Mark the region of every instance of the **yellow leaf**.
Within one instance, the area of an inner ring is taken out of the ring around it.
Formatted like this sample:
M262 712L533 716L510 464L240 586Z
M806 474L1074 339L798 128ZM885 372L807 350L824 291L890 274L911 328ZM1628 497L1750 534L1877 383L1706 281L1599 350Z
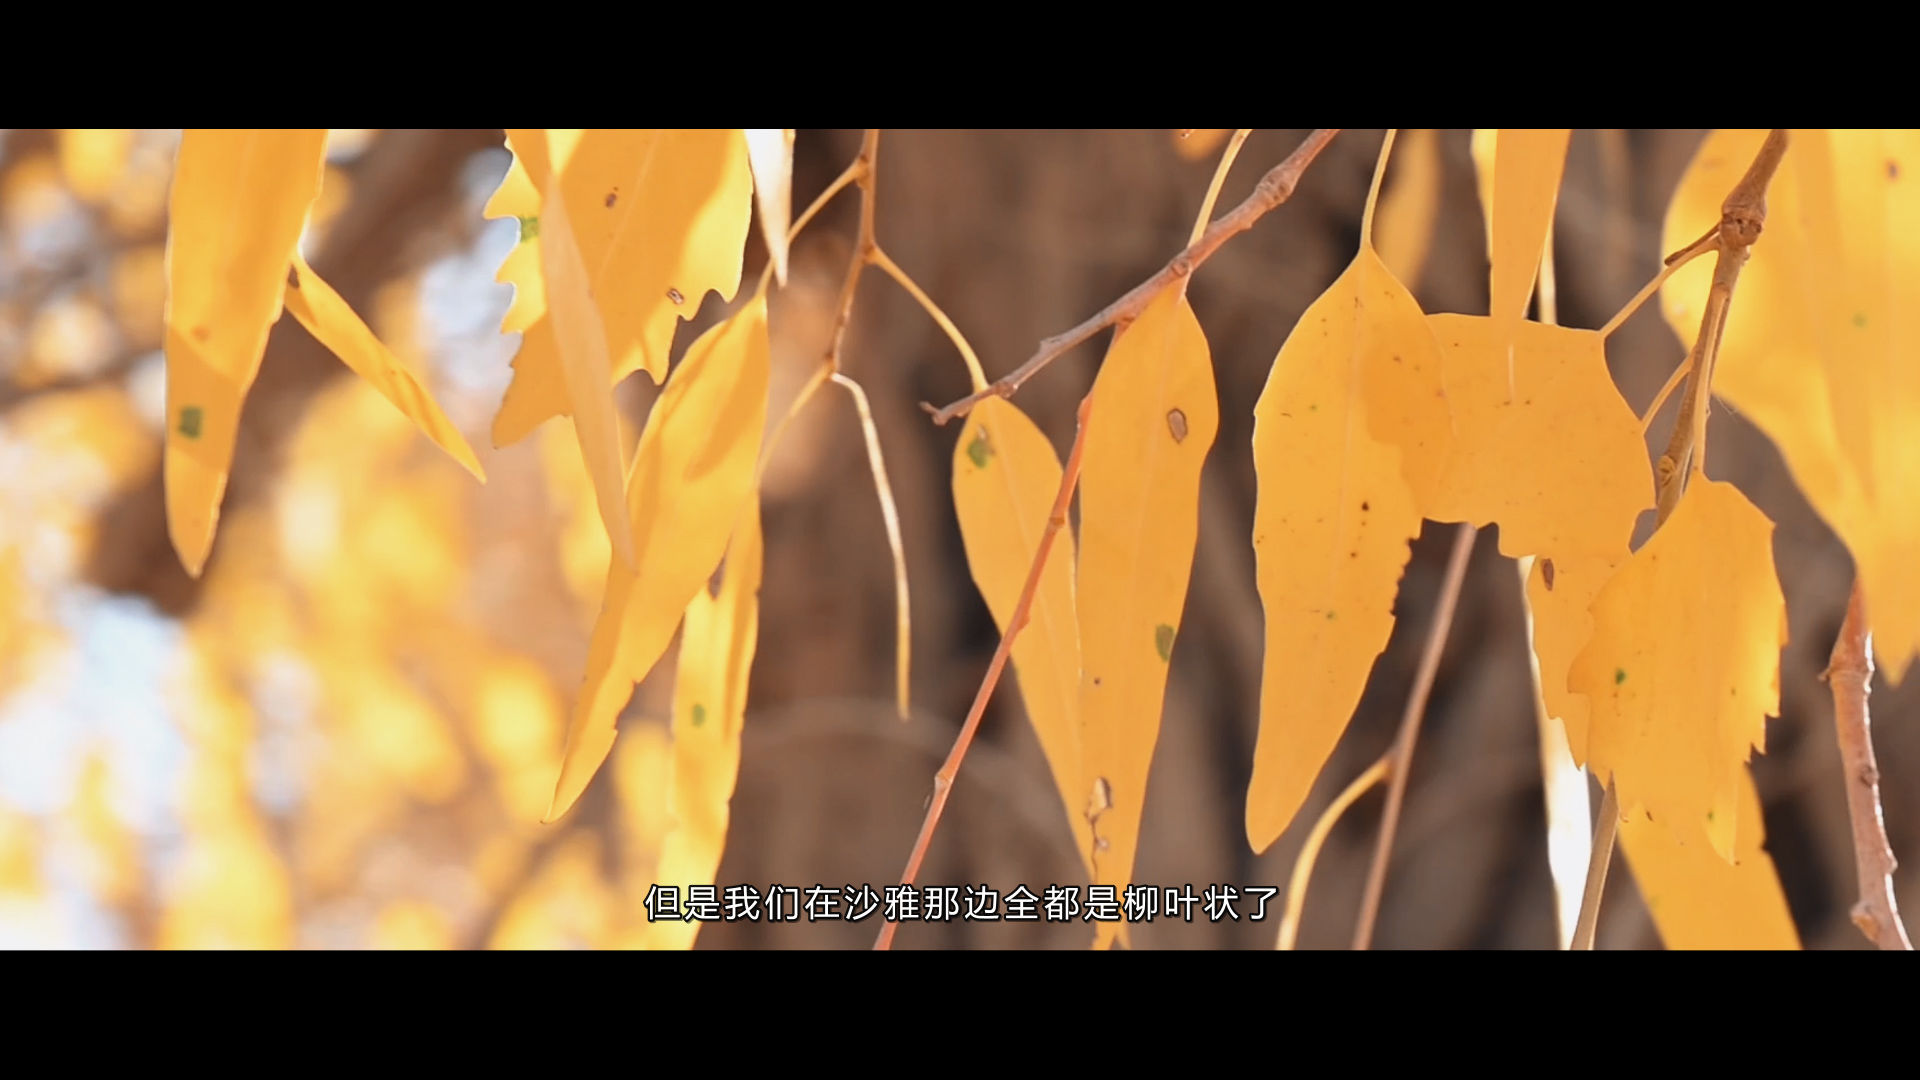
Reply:
M1801 944L1773 862L1766 851L1761 802L1750 774L1742 767L1739 779L1739 809L1735 843L1738 856L1731 864L1711 850L1705 831L1696 825L1679 835L1637 814L1620 824L1620 841L1661 938L1668 949L1799 949Z
M1920 333L1907 299L1920 284L1920 192L1920 133L1870 131L1796 131L1768 194L1768 217L1731 304L1715 375L1715 392L1763 430L1777 445L1803 494L1852 551L1873 617L1875 650L1888 681L1899 683L1920 647L1920 443L1909 434L1920 421L1920 379L1909 359ZM1766 134L1762 131L1717 131L1705 141L1676 192L1662 242L1674 249L1695 239L1720 217L1720 202L1745 171ZM1693 340L1709 288L1711 259L1701 259L1672 276L1662 291L1663 312L1682 340Z
M1172 133L1175 150L1185 161L1196 161L1209 156L1222 145L1235 129L1177 129Z
M1543 252L1549 237L1571 129L1500 129L1495 157L1492 195L1490 316L1501 323L1514 323L1524 318L1533 292Z
M525 188L544 192L557 165L593 296L620 299L602 306L614 383L643 368L657 383L665 378L676 322L695 315L707 291L731 301L739 285L753 189L745 138L740 130L555 129L556 145L541 153L528 150L543 137L538 128L508 131L520 176L511 171L487 209L488 216L518 216L524 248L545 232L544 209L529 213ZM492 432L496 447L515 443L546 419L570 412L552 325L544 318L545 296L521 287L503 329L526 328L511 383ZM521 285L530 264L516 251L503 265L500 278Z
M1063 470L1051 443L1030 418L1005 399L987 398L972 410L954 451L952 477L955 507L972 575L1002 634L1007 631L1058 492ZM1080 645L1075 610L1075 544L1070 528L1058 533L1030 609L1030 620L1014 644L1011 657L1027 712L1065 803L1070 828L1090 874L1092 841L1086 814L1088 785L1082 781L1079 707Z
M1403 452L1369 435L1369 414L1375 430L1445 440L1446 427L1416 427L1410 418L1433 415L1434 392L1420 389L1420 381L1438 384L1439 350L1419 305L1365 244L1352 265L1304 312L1277 356L1255 411L1253 451L1257 480L1254 539L1258 588L1266 616L1260 723L1246 811L1247 836L1255 852L1264 851L1289 825L1344 730L1394 625L1393 601L1422 518L1403 472ZM1439 463L1445 443L1406 456L1406 473Z
M1654 505L1653 479L1639 422L1611 379L1604 354L1604 339L1596 332L1522 321L1503 328L1492 318L1441 313L1428 321L1442 348L1446 407L1454 436L1437 477L1426 468L1408 469L1423 514L1435 520L1499 525L1500 550L1511 557L1539 554L1564 557L1625 551L1640 513ZM1438 411L1425 421L1440 442ZM1508 345L1512 345L1512 384L1508 384Z
M1439 209L1444 168L1438 134L1434 129L1416 129L1405 132L1398 140L1400 165L1391 187L1386 190L1379 203L1376 237L1380 257L1397 279L1411 287L1417 287L1431 247Z
M761 218L763 237L767 246L777 282L784 287L787 281L788 235L791 219L791 180L795 131L791 129L745 129L746 144Z
M377 390L439 446L478 479L485 481L484 473L467 441L434 401L429 391L386 347L360 317L296 252L285 296L286 307L311 334Z
M757 645L763 548L758 495L748 497L727 551L718 596L701 587L685 610L672 704L673 765L668 798L674 822L663 843L655 881L677 887L683 896L690 885L713 885L723 852L740 760L740 743L752 663ZM645 942L650 948L691 949L701 924L693 921L650 922Z
M167 426L164 476L170 538L188 573L198 577L209 554L231 463L242 403L257 373L271 327L280 315L290 260L321 183L327 129L287 130L187 129L181 137L171 195L167 254L168 288L166 304Z
M1573 661L1568 687L1591 700L1589 754L1596 777L1615 783L1624 818L1643 809L1678 837L1703 826L1716 852L1732 861L1739 802L1738 785L1751 749L1763 747L1765 718L1778 713L1779 654L1787 638L1785 608L1772 557L1772 523L1732 485L1696 477L1666 523L1601 590L1591 607L1594 628L1591 642Z
M1184 295L1177 289L1163 292L1114 341L1095 381L1080 484L1079 623L1083 667L1080 684L1083 802L1094 838L1090 859L1097 883L1122 888L1131 880L1148 775L1161 720L1167 676L1185 603L1197 536L1201 470L1218 429L1218 404L1207 340ZM1099 923L1097 945L1111 943L1117 924Z
M605 597L591 640L586 678L570 719L564 761L546 821L563 815L585 789L614 743L616 719L635 685L647 676L668 645L686 607L719 562L745 502L753 497L755 464L765 420L771 358L763 293L693 343L648 417L627 483L631 527L639 555L637 574L614 560L609 567Z
M550 177L543 202L543 220L546 232L541 249L542 272L548 289L549 320L556 343L565 395L570 403L578 442L616 558L629 569L636 566L634 541L623 505L625 468L619 432L619 419L608 376L611 364L601 311L588 279L588 272L574 237L569 208L562 189L562 172Z
M1590 705L1586 696L1569 690L1568 677L1574 658L1592 638L1593 620L1589 609L1603 586L1630 557L1629 547L1623 542L1615 553L1579 553L1557 557L1543 556L1536 560L1526 585L1533 616L1532 644L1540 672L1542 699L1549 714L1563 723L1572 757L1582 767L1588 763Z

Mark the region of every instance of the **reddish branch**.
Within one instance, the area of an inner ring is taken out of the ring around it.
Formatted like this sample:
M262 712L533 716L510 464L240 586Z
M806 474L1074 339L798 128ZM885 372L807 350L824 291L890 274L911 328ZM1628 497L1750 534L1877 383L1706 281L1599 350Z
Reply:
M1263 177L1254 190L1243 202L1214 222L1199 239L1182 251L1151 277L1076 327L1044 340L1035 354L1013 371L986 387L940 409L922 402L936 424L943 425L955 417L966 415L976 404L990 397L1010 398L1021 386L1050 362L1111 326L1126 326L1166 289L1186 280L1229 239L1249 228L1261 217L1291 198L1303 173L1340 129L1318 129L1308 136L1295 151Z
M1834 702L1837 737L1845 774L1845 784L1857 867L1859 898L1851 913L1854 922L1871 942L1885 950L1909 950L1913 948L1898 913L1892 878L1897 863L1885 830L1878 785L1879 776L1871 739L1868 701L1872 674L1871 631L1860 584L1856 578L1843 623L1826 672Z

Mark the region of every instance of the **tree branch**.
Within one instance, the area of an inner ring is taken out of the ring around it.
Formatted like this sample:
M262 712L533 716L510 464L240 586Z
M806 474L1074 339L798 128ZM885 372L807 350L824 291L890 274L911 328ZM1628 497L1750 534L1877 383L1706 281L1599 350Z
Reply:
M1076 327L1042 341L1037 352L1013 371L986 387L940 409L924 402L922 406L939 426L968 413L976 404L993 396L1009 399L1022 385L1055 359L1083 343L1107 327L1129 324L1164 290L1187 279L1229 239L1248 229L1261 217L1291 198L1303 173L1340 129L1317 129L1291 155L1264 176L1253 191L1243 202L1213 223L1203 234L1152 276Z
M1843 764L1858 879L1859 899L1850 912L1853 921L1867 938L1884 951L1914 949L1898 913L1892 878L1897 864L1886 833L1878 785L1879 778L1870 731L1869 693L1872 674L1871 631L1861 584L1856 577L1842 626L1823 677L1829 681L1834 703L1837 738Z

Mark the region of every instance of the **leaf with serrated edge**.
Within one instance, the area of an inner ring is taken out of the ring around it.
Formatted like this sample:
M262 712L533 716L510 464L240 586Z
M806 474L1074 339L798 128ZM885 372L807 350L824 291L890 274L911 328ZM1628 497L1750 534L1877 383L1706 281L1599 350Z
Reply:
M295 252L284 305L307 330L349 368L362 377L440 447L482 482L486 476L469 444L436 403L428 390L385 346L351 307Z
M1738 815L1734 841L1738 856L1731 864L1712 849L1704 829L1696 826L1679 835L1640 815L1630 815L1619 824L1621 846L1660 936L1668 949L1762 949L1795 950L1802 947L1774 864L1766 850L1762 806L1750 772L1743 766L1738 779Z
M1779 656L1787 638L1785 607L1772 558L1772 523L1732 485L1696 477L1663 527L1603 586L1590 608L1594 626L1590 644L1573 660L1568 688L1590 699L1588 753L1596 778L1615 783L1623 817L1643 809L1678 836L1702 826L1717 853L1733 859L1740 778L1752 749L1763 748L1766 717L1779 713Z
M571 716L562 771L546 821L555 820L572 806L613 747L616 719L637 683L646 678L670 642L684 610L718 565L745 501L753 497L755 465L765 421L770 359L765 296L757 294L729 319L708 330L692 344L648 416L627 482L628 506L639 556L637 575L614 560L610 565L603 605L590 642L586 679Z
M971 411L953 454L952 481L955 507L972 576L1003 635L1016 608L1056 496L1063 471L1053 447L1037 426L1011 402L989 397ZM1075 604L1075 544L1071 529L1062 529L1056 536L1030 610L1030 620L1013 645L1011 659L1027 712L1065 803L1068 823L1090 874L1091 837L1086 816L1087 786L1082 782L1079 712L1080 649Z
M752 179L741 129L553 129L569 145L563 186L593 295L610 299L602 308L614 384L641 369L656 382L664 380L677 321L695 315L709 290L730 301L738 289L751 213ZM514 375L492 430L495 446L512 445L551 416L567 415L568 407L551 325L535 310L542 297L518 294L508 320L526 320L525 334L513 364ZM523 153L516 160L534 189L544 191L552 163L535 154ZM519 210L524 197L506 189L517 182L511 172L488 212ZM509 144L519 151L541 137L539 129L510 129Z
M1887 680L1899 683L1920 651L1920 442L1910 434L1920 421L1920 374L1909 360L1920 331L1909 298L1920 280L1920 138L1911 132L1796 130L1768 193L1768 219L1738 282L1714 373L1714 391L1775 442L1804 496L1849 547L1874 621L1873 646ZM1744 173L1767 132L1721 130L1708 137L1679 185L1668 213L1662 244L1673 250L1698 238L1720 215L1720 201ZM1712 258L1702 258L1674 274L1662 289L1662 311L1682 340L1693 340L1710 284Z
M165 315L167 420L164 480L169 535L187 573L198 578L209 554L232 461L242 405L263 358L269 331L280 316L290 261L322 181L327 129L188 129L182 134L170 196Z
M1080 697L1084 795L1082 811L1090 818L1096 883L1123 889L1131 879L1151 762L1159 731L1170 664L1186 599L1196 546L1201 468L1218 432L1218 403L1207 340L1184 296L1176 289L1161 293L1114 341L1094 383L1080 484L1081 526L1077 578L1082 666ZM1119 928L1111 922L1097 923L1096 946L1110 945Z

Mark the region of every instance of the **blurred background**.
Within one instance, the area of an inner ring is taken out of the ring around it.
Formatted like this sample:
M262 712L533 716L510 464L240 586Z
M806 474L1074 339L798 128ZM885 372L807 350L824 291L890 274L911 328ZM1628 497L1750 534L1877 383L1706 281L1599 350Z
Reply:
M424 379L479 452L490 482L478 485L288 318L276 327L244 415L232 483L206 576L189 580L167 540L161 489L163 243L175 131L0 130L0 947L621 947L641 939L644 898L665 829L671 654L633 695L612 759L568 818L541 826L608 559L605 538L565 419L502 451L485 445L518 339L497 332L512 290L492 280L518 226L480 216L509 162L500 131L335 130L325 187L303 247L313 265ZM918 408L966 393L965 370L946 339L893 283L872 272L859 292L844 363L870 394L904 530L913 605L912 721L893 716L894 594L885 534L851 401L825 391L802 414L765 479L766 572L741 771L719 882L884 886L897 880L938 768L998 640L970 579L948 488L956 426L935 428ZM1292 199L1206 264L1189 293L1214 350L1223 413L1203 492L1199 548L1148 798L1136 882L1283 886L1310 821L1391 742L1437 591L1453 527L1428 525L1402 582L1399 626L1347 734L1294 827L1264 856L1248 850L1241 820L1257 720L1261 614L1253 579L1251 409L1291 324L1355 253L1362 204L1383 131L1352 130L1334 139ZM1140 281L1181 247L1214 167L1216 143L1159 132L885 132L879 148L878 237L970 337L992 377ZM1518 579L1483 532L1420 740L1375 944L1385 947L1553 947L1557 939ZM1740 485L1772 519L1792 639L1782 659L1782 711L1756 764L1770 848L1808 947L1866 948L1848 919L1854 871L1824 667L1852 580L1848 554L1803 501L1768 441L1716 404L1710 473ZM1555 229L1561 322L1597 328L1656 271L1665 205L1703 131L1576 131ZM1010 679L993 702L920 878L922 884L1084 884L1058 800ZM857 198L846 194L796 242L789 285L772 296L776 419L824 352L856 222ZM1485 312L1486 253L1467 140L1462 130L1439 132L1438 222L1412 287L1428 311ZM1873 702L1886 812L1909 912L1920 906L1920 690L1876 683ZM1300 935L1303 948L1346 945L1383 802L1377 792L1357 803L1322 853ZM1611 339L1612 372L1630 405L1643 409L1684 351L1650 305ZM1085 924L905 924L897 947L1084 947ZM1103 345L1056 362L1017 399L1064 451ZM871 922L708 925L696 947L866 947ZM1136 925L1137 948L1271 948L1278 921ZM855 154L858 131L799 131L793 201L802 208ZM1598 935L1604 949L1659 946L1629 873L1617 861ZM1231 207L1305 132L1257 131L1221 197ZM655 390L632 378L619 393L636 431ZM711 296L679 345L726 313ZM748 276L766 260L756 231L747 248Z

